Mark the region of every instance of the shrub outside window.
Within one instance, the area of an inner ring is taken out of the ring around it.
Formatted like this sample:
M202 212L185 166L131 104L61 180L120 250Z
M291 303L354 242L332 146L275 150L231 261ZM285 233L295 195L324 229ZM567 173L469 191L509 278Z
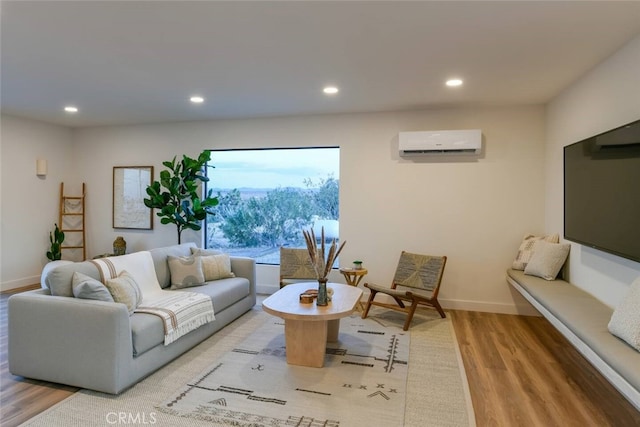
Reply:
M305 247L302 230L313 227L318 237L323 226L326 239L339 238L339 148L335 147L311 148L212 150L207 188L213 189L219 200L215 215L207 217L205 231L206 248L219 249L231 255L254 257L259 264L279 264L279 250L280 246Z

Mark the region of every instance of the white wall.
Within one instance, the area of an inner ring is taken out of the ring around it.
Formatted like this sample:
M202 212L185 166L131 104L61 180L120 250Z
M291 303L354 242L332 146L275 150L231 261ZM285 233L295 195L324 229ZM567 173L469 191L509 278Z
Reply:
M177 243L174 226L162 226L156 219L154 231L113 230L111 224L112 166L154 165L157 178L162 162L182 153L194 156L206 148L239 148L317 146L336 145L341 147L341 237L348 242L341 257L348 265L352 259L362 259L370 270L366 280L388 284L391 278L401 250L447 255L449 259L440 298L444 306L513 313L519 305L528 306L507 284L504 277L524 233L544 232L544 108L526 107L459 109L414 112L293 117L82 129L74 132L74 151L77 155L78 177L87 183L88 256L109 252L116 236L123 235L130 251ZM414 161L400 159L397 154L397 132L412 130L460 129L482 128L486 150L483 157L474 159L459 157L444 159L432 158ZM259 271L259 286L276 288L277 270L266 268ZM196 235L186 240L199 240Z
M341 234L348 241L342 260L363 259L370 272L366 280L389 283L400 250L449 255L441 296L444 306L502 312L527 311L528 305L506 285L504 274L524 233L562 232L562 146L640 118L640 36L630 41L625 47L569 87L548 105L545 113L542 107L480 108L370 114L316 116L200 122L75 130L2 115L1 182L0 290L36 283L45 260L49 232L58 216L59 183L63 180L71 192L78 191L81 182L87 182L88 256L111 251L115 236L124 235L130 251L176 243L175 228L156 223L153 231L114 230L111 226L112 166L154 165L157 177L163 161L182 153L193 155L206 148L237 148L340 145L341 149ZM570 280L614 307L622 297L630 282L640 274L640 264L572 243L569 272ZM428 159L412 162L397 157L397 133L401 130L481 128L483 132L486 153L475 161ZM262 268L258 279L264 289L275 286L277 270ZM40 157L48 158L49 173L44 180L35 176L35 159ZM194 233L185 240L200 241Z
M47 261L46 252L49 248L49 234L58 220L60 182L71 180L73 167L71 131L66 128L3 115L1 125L1 182L0 289L4 290L39 283L41 270ZM39 157L48 161L48 175L43 178L36 176L36 161Z
M546 228L548 232L563 231L563 147L570 144L619 126L640 119L640 35L629 42L619 51L574 83L548 105L547 111L546 184ZM570 281L581 287L611 306L616 306L623 297L630 283L640 275L640 263L628 260L577 244L572 243L568 272Z

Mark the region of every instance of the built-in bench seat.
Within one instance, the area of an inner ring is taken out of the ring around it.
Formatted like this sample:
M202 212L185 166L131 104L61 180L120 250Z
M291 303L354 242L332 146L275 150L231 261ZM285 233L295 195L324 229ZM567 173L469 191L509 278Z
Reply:
M636 408L640 411L640 353L624 341L611 334L608 329L613 310L593 296L572 284L563 280L548 281L541 278L525 274L521 270L507 269L507 281L516 289L575 346L582 355L608 379Z

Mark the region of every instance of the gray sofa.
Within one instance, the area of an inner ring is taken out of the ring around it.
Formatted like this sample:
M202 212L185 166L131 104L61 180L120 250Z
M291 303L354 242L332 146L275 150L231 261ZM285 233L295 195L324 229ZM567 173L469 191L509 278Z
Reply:
M625 342L610 333L608 329L608 324L613 313L612 309L588 293L568 282L558 279L549 281L533 276L525 275L523 271L508 269L507 274L507 281L516 289L555 327L575 346L577 350L617 388L636 408L640 410L640 353Z
M212 300L216 319L188 333L165 347L162 319L151 314L137 313L130 315L125 304L51 295L50 289L41 289L13 295L8 300L9 356L9 370L14 375L75 386L113 394L118 394L207 338L252 308L256 302L255 261L249 258L231 257L231 268L236 277L218 280L196 287L180 290L208 294ZM161 287L169 289L170 275L167 256L188 256L195 244L184 244L150 250L156 274ZM60 266L46 276L48 280L66 280L70 282L73 271L80 271L99 280L98 269L90 261Z

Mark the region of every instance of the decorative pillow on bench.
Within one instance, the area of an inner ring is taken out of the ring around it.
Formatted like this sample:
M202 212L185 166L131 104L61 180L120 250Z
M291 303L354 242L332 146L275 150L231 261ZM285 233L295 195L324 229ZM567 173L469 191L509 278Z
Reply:
M544 236L525 235L519 249L516 257L512 265L513 270L524 270L533 255L535 250L534 245L537 241L543 241L551 243L559 243L559 235L555 233Z
M615 309L608 325L609 331L614 335L620 338L640 352L640 277L638 277L631 285L629 290L621 302Z
M533 246L533 253L524 270L524 274L540 277L546 280L555 280L566 260L570 250L570 244L549 243L543 240L537 240Z

